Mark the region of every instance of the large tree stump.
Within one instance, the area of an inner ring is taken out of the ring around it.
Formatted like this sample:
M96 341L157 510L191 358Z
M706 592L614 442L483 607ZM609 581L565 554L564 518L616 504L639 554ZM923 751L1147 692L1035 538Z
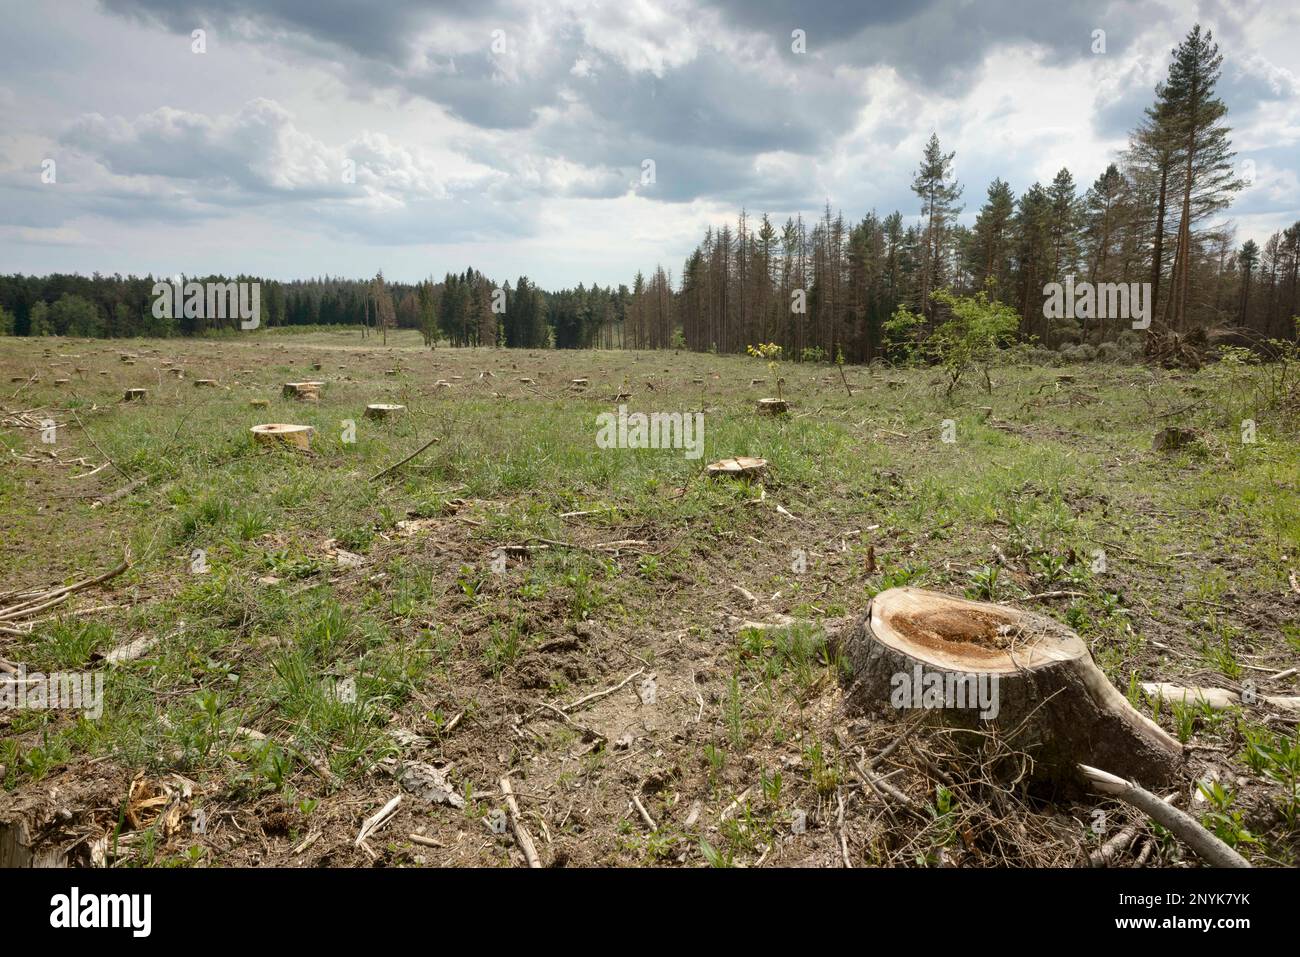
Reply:
M1010 747L1032 756L1036 778L1076 780L1076 763L1092 765L1153 786L1169 782L1182 768L1182 748L1174 738L1133 708L1093 662L1084 642L1072 631L1050 618L1004 606L961 599L928 590L906 587L880 592L844 633L843 646L854 676L844 704L849 712L901 715L916 709L932 709L945 725L974 730L999 730Z

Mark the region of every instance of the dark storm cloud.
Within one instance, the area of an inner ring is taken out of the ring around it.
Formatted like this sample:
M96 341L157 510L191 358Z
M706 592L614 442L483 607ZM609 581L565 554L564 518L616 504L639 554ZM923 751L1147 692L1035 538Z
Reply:
M1027 43L1044 48L1054 63L1063 64L1092 54L1093 30L1105 30L1107 53L1121 53L1138 33L1163 12L1154 0L1084 0L1067 4L1044 3L1040 0L1008 0L974 3L963 0L931 0L919 3L893 2L855 3L850 0L813 4L780 0L721 0L716 5L735 25L769 31L781 38L780 48L790 57L790 30L805 29L809 54L822 54L835 61L866 65L889 65L907 78L948 93L959 93L993 47Z

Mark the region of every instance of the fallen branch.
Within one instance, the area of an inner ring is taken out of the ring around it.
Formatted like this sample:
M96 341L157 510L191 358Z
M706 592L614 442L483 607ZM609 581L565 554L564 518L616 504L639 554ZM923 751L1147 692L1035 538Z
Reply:
M382 808L363 823L354 844L359 846L372 834L385 824L395 812L402 801L402 795L399 794L393 798Z
M1139 828L1137 824L1126 826L1089 855L1089 864L1095 868L1102 868L1111 866L1119 855L1131 845L1137 836ZM1167 803L1173 803L1177 798L1177 794L1173 793L1162 799Z
M147 483L145 479L137 479L130 482L125 486L101 496L97 497L92 503L92 508L99 508L112 503L132 493L142 486Z
M632 802L642 820L651 831L656 831L658 828L654 820L642 803L638 795L632 795Z
M12 621L30 616L44 609L60 603L76 593L107 581L119 575L130 567L129 555L115 568L103 574L71 585L25 595L23 601L0 610L0 621Z
M1179 838L1199 857L1213 867L1247 868L1252 867L1244 858L1216 836L1207 830L1192 817L1162 800L1154 794L1127 780L1094 767L1078 764L1078 770L1095 791L1111 796L1138 809Z
M75 408L69 408L77 422L83 433L102 457L106 459L109 464L125 478L129 481L133 481L133 477L120 466L109 456L104 451L98 444L80 418Z
M635 678L644 673L644 667L631 674L616 686L586 696L566 706L561 710L568 712L575 710L591 702L617 692Z
M512 827L516 840L527 861L530 868L541 868L541 863L531 836L522 823L520 810L515 799L509 776L502 776L499 783L502 793L506 801Z
M413 459L431 446L439 442L440 438L436 436L407 456L399 461L370 477L370 481L375 481L394 471Z

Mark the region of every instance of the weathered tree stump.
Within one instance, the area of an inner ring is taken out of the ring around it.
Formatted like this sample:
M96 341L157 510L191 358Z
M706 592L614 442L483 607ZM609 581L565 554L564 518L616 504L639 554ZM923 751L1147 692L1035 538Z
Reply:
M406 406L398 404L375 403L377 404L368 404L364 413L366 418L378 420L382 420L398 416L405 412Z
M844 633L841 646L851 665L853 678L844 703L850 713L898 714L915 708L933 709L945 725L986 732L999 728L1008 746L1031 755L1035 779L1076 780L1076 765L1083 762L1153 786L1173 780L1183 765L1182 746L1155 723L1133 709L1092 660L1085 643L1074 632L1050 618L1004 606L961 599L928 590L906 587L880 592Z
M266 399L260 398L250 399L249 405L253 408L265 408L269 407L269 401Z
M124 397L123 401L135 401L144 400L147 395L147 390L143 388L127 388L124 393Z
M758 400L757 407L758 414L769 415L780 415L788 412L789 408L788 402L782 399L776 398L763 398Z
M1197 433L1190 429L1171 427L1163 429L1156 433L1153 439L1153 450L1162 452L1173 451L1188 446L1197 440Z
M767 471L767 463L764 459L752 457L737 457L720 460L709 464L706 468L707 474L711 477L720 477L754 479L762 476Z
M319 401L319 387L316 383L308 382L293 382L283 384L283 397L306 401Z
M169 369L170 374L176 379L180 379L184 377L184 369L177 367Z
M278 423L272 423L253 426L250 430L256 442L268 445L282 445L302 450L309 450L312 434L314 430L312 426Z
M70 380L66 378L57 378L52 382L56 386L60 386L69 384Z
M202 388L215 388L218 384L217 380L211 379L196 379L194 382L195 387Z

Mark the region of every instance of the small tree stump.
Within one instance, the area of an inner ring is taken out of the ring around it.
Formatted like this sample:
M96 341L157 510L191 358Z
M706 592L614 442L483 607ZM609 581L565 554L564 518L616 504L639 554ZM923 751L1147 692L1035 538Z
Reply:
M312 426L278 423L255 425L250 430L256 442L266 445L282 445L302 450L309 450L313 431Z
M576 378L569 381L572 388L579 389L585 389L589 383L588 379L584 378Z
M70 380L66 378L57 378L52 382L56 386L60 386L68 384Z
M170 374L172 374L174 378L179 379L184 378L184 369L177 367L169 369Z
M1196 441L1198 435L1194 430L1174 427L1170 427L1161 430L1154 435L1152 450L1161 452L1172 451L1185 447Z
M312 363L312 368L314 371L318 371L322 370L323 366L322 362L317 361Z
M785 400L776 398L763 398L758 400L757 410L760 414L769 415L780 415L788 412L789 408L788 404Z
M249 405L253 408L265 408L269 407L269 403L268 399L257 398L251 399Z
M1084 763L1154 786L1170 782L1182 768L1182 746L1155 723L1135 710L1093 662L1085 643L1071 630L1050 618L1010 607L962 599L920 588L892 588L877 595L844 633L842 646L854 675L845 697L845 709L851 713L875 712L899 716L902 709L933 709L943 723L956 728L1005 731L1007 746L1032 756L1034 778L1075 781L1077 764Z
M144 400L147 395L147 390L143 388L130 388L125 390L124 395L124 402Z
M211 379L196 379L194 382L195 387L208 388L216 387L218 384L217 380Z
M767 463L765 459L750 457L737 457L720 460L709 464L706 468L707 474L712 477L719 477L753 479L761 476L767 471Z
M404 405L396 404L392 404L376 403L367 405L364 413L366 418L378 420L382 420L398 416L404 412L406 408Z

